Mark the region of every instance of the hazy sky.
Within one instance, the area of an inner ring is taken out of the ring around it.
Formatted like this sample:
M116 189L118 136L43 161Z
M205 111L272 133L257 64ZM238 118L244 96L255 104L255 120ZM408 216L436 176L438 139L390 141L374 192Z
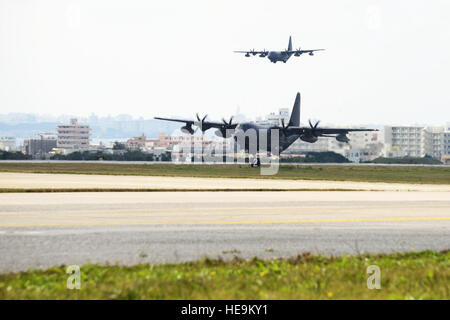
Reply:
M185 1L41 0L0 0L0 113L21 112L87 115L93 112L102 115L127 113L148 118L158 115L192 117L197 112L210 114L210 118L229 117L238 108L247 115L262 116L281 107L291 108L297 91L302 93L302 122L310 118L336 123L446 124L450 119L450 1L360 1L316 1ZM286 63L273 64L259 57L247 58L231 51L252 49L286 49L290 34L295 48L326 48L314 56L293 57Z

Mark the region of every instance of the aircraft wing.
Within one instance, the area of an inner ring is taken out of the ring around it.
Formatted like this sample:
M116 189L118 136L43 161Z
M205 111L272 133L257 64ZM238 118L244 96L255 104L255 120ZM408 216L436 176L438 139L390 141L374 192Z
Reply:
M191 124L191 125L195 123L197 121L193 120L179 119L168 118L154 117L154 119L167 121L178 122L189 124Z
M222 122L206 121L205 122L206 116L202 119L198 118L197 120L187 119L161 118L163 117L154 117L154 119L168 121L184 123L188 126L192 126L193 125L198 126L201 130L205 131L211 128L215 128L223 130L230 129L235 129L238 125L238 123L232 123L232 117L228 123L224 119Z
M378 131L378 129L360 129L342 128L317 128L316 131L321 134L346 134L350 132L355 132L374 131ZM310 128L306 128L310 130L312 129Z
M309 132L313 131L317 135L323 135L342 134L346 134L350 132L379 131L378 129L353 128L314 128L314 129L310 127L294 127L290 126L287 128L291 131L297 132L300 134Z
M235 53L247 53L251 54L253 53L258 54L263 53L267 53L267 51L255 51L251 50L249 51L232 51Z
M311 55L315 52L318 51L322 51L326 49L319 49L303 50L299 50L301 49L297 50L288 51L288 53L294 54L296 56L300 56L302 54L307 53Z
M264 50L265 51L260 51L251 50L247 51L234 51L234 53L244 53L247 57L251 55L251 54L255 56L258 55L262 57L263 57L267 56L269 52Z

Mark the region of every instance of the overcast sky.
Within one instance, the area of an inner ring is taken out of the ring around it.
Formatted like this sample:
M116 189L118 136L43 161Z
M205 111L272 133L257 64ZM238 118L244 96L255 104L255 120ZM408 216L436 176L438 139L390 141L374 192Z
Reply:
M196 112L209 114L212 119L235 114L237 106L247 116L262 116L281 107L291 108L297 91L302 93L302 121L312 118L334 123L351 124L444 124L450 120L450 1L363 1L320 0L308 1L208 1L52 0L0 0L0 113L17 112L88 115L93 112L101 115L129 113L135 117L174 116L192 117ZM326 48L314 56L293 57L286 63L273 64L267 59L236 54L232 50L263 49L281 50L287 47L289 34L293 36L293 46L305 49Z

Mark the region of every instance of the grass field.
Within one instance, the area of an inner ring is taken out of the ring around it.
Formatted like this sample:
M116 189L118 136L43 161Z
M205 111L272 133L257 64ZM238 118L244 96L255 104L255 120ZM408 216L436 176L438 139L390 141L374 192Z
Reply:
M450 184L450 167L418 167L396 166L366 166L310 165L281 165L278 174L271 176L262 176L259 169L244 164L240 165L186 165L164 164L119 164L97 163L0 163L0 172L54 173L79 174L122 175L159 176L200 177L231 178L293 179L318 180L351 181L385 182L432 184Z
M29 271L23 273L0 275L0 299L239 299L450 299L450 252L423 251L399 254L329 258L306 254L290 259L264 260L240 260L236 258L230 261L214 260L205 260L191 263L159 265L138 265L129 267L88 265L81 267L81 290L67 290L66 285L68 276L63 266L42 271ZM368 265L377 265L381 272L381 289L368 290L367 285L367 269Z

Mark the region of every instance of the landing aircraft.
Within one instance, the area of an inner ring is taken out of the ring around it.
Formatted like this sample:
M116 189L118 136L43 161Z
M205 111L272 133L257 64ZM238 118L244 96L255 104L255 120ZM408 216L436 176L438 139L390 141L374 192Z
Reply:
M281 51L266 51L265 49L262 51L256 51L253 49L249 51L233 51L236 53L245 53L246 58L247 57L258 55L263 58L266 57L273 63L280 61L286 63L289 58L293 55L298 57L307 52L311 56L313 56L315 51L320 51L326 49L321 49L301 50L301 47L297 50L292 50L292 39L290 36L287 50Z
M197 113L196 120L179 119L155 117L154 119L184 123L185 125L181 128L182 132L193 135L195 132L192 126L197 126L203 133L212 128L217 129L215 133L218 137L227 138L232 137L245 152L253 154L255 156L259 153L263 152L275 154L279 154L286 150L298 139L310 143L315 143L319 137L332 137L340 142L347 143L351 140L347 137L348 132L363 131L379 131L375 129L332 128L322 128L318 126L320 121L313 124L310 120L308 126L304 127L300 126L300 103L301 97L299 91L296 96L289 122L286 126L284 119L281 119L281 125L259 125L251 122L233 123L233 116L228 122L224 119L220 122L207 121L207 114L202 119ZM278 144L272 145L272 133L276 138L278 135ZM248 139L250 133L254 132L255 140ZM260 137L266 135L265 143L260 143ZM259 166L259 158L255 157Z

